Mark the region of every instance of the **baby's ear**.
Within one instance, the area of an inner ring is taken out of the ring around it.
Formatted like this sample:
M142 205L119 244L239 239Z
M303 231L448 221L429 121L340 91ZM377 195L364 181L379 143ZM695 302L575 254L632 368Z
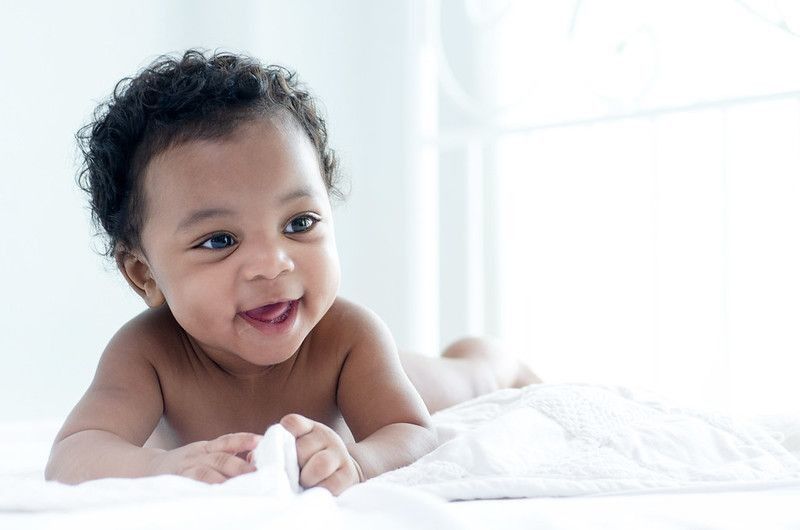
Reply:
M145 302L150 307L156 307L161 305L165 302L165 298L157 283L153 277L149 266L146 262L138 253L132 252L122 249L118 249L115 253L115 260L120 271L130 286Z

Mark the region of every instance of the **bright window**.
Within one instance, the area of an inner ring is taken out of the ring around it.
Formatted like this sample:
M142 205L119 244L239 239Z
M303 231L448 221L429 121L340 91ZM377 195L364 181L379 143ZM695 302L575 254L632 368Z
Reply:
M603 1L564 3L530 2L442 3L440 23L440 132L439 136L440 318L443 342L460 332L495 333L506 339L548 381L586 381L648 386L681 400L744 412L780 412L800 407L795 375L800 369L800 81L800 12L789 2Z

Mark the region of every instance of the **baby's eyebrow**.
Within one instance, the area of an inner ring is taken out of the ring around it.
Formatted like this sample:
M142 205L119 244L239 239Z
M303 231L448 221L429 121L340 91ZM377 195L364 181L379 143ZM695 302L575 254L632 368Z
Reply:
M176 233L186 230L195 224L207 219L217 217L229 217L236 214L233 210L226 208L207 208L192 212L180 222L176 230Z
M285 194L278 199L278 203L284 203L299 198L310 197L314 197L314 191L309 187L305 187L298 188Z

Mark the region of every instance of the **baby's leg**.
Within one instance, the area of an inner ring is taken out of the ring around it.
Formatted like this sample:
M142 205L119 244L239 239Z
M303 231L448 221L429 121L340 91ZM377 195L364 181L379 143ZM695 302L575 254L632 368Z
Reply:
M482 338L466 338L457 341L446 348L440 357L433 357L407 352L400 352L400 359L404 369L431 413L501 388L518 388L542 381L528 367L494 341Z

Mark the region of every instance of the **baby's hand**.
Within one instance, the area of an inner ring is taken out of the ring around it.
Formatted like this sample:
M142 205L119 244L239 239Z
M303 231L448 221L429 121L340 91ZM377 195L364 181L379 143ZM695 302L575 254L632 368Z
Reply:
M152 475L167 474L174 474L184 476L208 483L221 483L232 477L257 470L253 464L236 455L240 453L248 453L255 449L262 436L251 433L235 433L224 435L209 441L198 441L173 450L163 452L154 458L152 469Z
M362 475L359 465L349 454L341 437L329 427L298 414L288 414L281 419L280 423L285 428L296 438L296 446L300 471L300 484L304 487L320 486L327 489L336 496L349 487L360 482Z

